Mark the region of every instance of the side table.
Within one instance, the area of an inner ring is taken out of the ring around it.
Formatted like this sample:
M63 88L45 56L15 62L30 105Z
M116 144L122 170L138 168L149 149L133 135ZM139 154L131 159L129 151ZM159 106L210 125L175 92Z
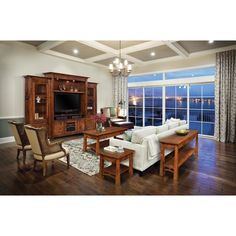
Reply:
M100 175L102 179L104 176L105 175L111 176L111 177L115 178L115 183L116 185L120 185L120 180L121 174L126 172L129 171L129 176L131 177L133 174L133 157L134 151L129 149L124 149L124 152L121 153L117 152L113 152L105 151L103 148L100 152ZM104 161L106 160L113 163L112 164L112 165L106 168L104 168ZM125 160L128 159L129 161L129 167L125 166L120 163Z

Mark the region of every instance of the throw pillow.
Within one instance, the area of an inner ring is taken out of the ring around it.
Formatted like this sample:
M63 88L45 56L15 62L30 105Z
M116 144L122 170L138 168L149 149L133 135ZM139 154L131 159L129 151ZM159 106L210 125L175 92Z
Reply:
M124 140L127 141L131 142L132 136L133 131L132 130L128 130L124 132L123 137Z
M168 130L168 125L166 124L159 126L156 127L156 133L158 134L164 132Z
M187 123L186 120L180 120L179 122L179 126L184 125Z
M110 117L116 117L117 115L117 109L114 107L110 107Z
M174 122L179 122L180 120L181 119L177 119L172 117L171 118L170 120Z
M152 127L152 128L139 129L134 131L133 132L131 140L132 143L141 144L143 140L143 138L147 136L152 134L156 134L156 127Z
M106 117L110 117L110 108L106 107L108 108L103 108L103 113Z

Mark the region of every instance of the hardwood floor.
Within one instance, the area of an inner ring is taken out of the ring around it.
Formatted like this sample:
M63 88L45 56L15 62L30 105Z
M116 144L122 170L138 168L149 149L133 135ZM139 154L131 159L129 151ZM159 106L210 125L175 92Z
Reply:
M141 177L137 171L134 172L134 176L129 179L127 174L122 177L121 187L115 185L113 179L108 178L102 179L97 175L91 177L83 173L72 167L68 170L65 164L59 161L55 162L55 168L51 169L48 165L47 177L43 177L40 163L37 168L40 170L35 171L31 170L27 171L17 171L16 150L14 143L0 145L0 194L3 195L93 195L170 195L174 194L179 195L229 195L236 194L236 144L224 144L208 139L199 138L199 160L192 157L180 168L178 183L173 183L173 177L171 173L166 173L165 177L159 177L159 162L154 165L144 172ZM28 163L33 164L32 156L28 152L27 157Z

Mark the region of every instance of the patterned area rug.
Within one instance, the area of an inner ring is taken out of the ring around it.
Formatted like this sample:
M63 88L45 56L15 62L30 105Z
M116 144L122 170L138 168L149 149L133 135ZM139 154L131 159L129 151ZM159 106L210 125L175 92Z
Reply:
M99 173L99 169L100 159L96 155L91 152L83 152L83 138L79 139L64 142L62 147L65 147L69 149L70 155L70 164L77 169L90 176L92 176L98 173ZM108 162L105 162L104 167L108 167L112 164ZM90 144L94 142L93 140L88 140L89 145ZM66 158L59 159L66 163Z

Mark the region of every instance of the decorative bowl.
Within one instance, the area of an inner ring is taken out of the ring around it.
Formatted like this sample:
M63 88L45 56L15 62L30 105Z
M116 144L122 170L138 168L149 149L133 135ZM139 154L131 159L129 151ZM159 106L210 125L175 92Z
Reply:
M179 129L181 130L177 130L175 131L177 135L183 136L188 134L189 132L189 130L185 129Z

